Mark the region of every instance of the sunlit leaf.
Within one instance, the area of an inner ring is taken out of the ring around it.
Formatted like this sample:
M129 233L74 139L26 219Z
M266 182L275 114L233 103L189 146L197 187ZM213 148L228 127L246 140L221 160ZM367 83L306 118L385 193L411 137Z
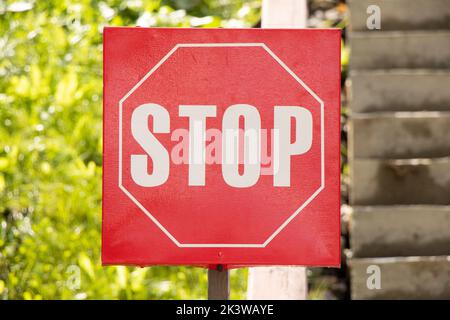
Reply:
M33 8L33 4L31 2L27 2L17 1L19 2L14 2L9 5L8 4L7 11L14 12L22 12L30 10Z

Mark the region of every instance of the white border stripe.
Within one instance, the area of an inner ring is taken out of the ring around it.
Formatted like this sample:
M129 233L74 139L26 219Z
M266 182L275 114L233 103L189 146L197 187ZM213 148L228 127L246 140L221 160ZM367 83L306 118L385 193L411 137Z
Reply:
M290 68L263 43L192 43L188 44L178 44L173 48L144 76L119 102L119 171L118 186L161 230L165 234L180 248L264 248L317 196L325 188L325 171L324 148L324 104L314 91L309 88ZM214 243L208 244L204 243L196 244L189 244L180 243L152 214L122 185L122 118L123 102L140 86L179 48L201 48L204 47L261 47L306 90L320 103L320 108L321 118L320 122L321 126L321 186L279 227L275 231L272 235L267 238L263 244L226 244Z

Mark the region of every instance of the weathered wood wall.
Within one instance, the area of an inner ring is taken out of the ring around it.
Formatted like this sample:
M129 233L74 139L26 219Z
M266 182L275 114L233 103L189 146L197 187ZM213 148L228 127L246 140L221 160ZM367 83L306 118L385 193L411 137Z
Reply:
M349 258L351 274L351 294L353 299L402 298L450 298L450 0L349 0L351 18L349 35L351 47L350 75L351 83L350 123L349 127L350 201L353 208L349 227L351 251ZM381 10L381 30L368 30L365 23L369 15L366 11L369 5L378 5ZM371 265L379 266L381 273L381 289L369 289L367 285L367 268Z

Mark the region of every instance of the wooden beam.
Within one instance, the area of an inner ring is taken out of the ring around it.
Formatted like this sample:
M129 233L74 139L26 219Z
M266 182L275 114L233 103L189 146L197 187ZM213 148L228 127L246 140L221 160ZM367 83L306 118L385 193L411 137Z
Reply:
M307 285L306 268L302 267L257 267L249 269L248 290L248 299L280 299L303 300L307 299ZM308 16L306 0L263 0L262 7L262 22L261 24L263 28L305 28Z
M263 0L262 7L262 28L306 28L308 13L306 0Z

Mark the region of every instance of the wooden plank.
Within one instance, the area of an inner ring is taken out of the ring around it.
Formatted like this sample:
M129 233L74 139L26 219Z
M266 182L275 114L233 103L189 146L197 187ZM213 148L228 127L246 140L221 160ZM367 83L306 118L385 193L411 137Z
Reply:
M230 287L229 286L229 271L219 267L218 269L208 269L208 300L228 300L229 298Z
M386 258L350 259L349 262L351 272L351 293L352 299L450 299L450 256L435 256L431 257L402 257ZM380 289L368 288L367 283L368 277L375 273L370 269L368 270L369 265L379 267L380 273Z
M438 29L450 29L450 0L358 0L349 0L348 2L351 14L350 17L350 25L353 31L367 31L366 21L368 17L367 8L371 5L375 5L379 6L381 14L381 30L415 30Z
M350 106L353 113L389 111L413 111L430 110L439 111L450 110L450 90L448 90L448 83L450 83L450 72L445 70L416 70L397 69L393 70L371 70L361 71L355 70L351 72L351 101Z
M350 243L353 257L381 257L404 256L423 256L446 255L450 253L450 206L416 205L404 206L353 206L350 221Z
M430 68L435 69L450 68L450 31L384 31L382 32L356 32L350 33L350 42L352 57L350 63L352 69L375 69L398 68Z
M363 159L355 158L350 163L350 176L351 180L350 193L350 201L352 205L383 205L406 204L425 204L450 205L450 158L393 160Z
M349 132L352 155L357 158L375 158L384 159L388 158L395 159L444 157L450 155L450 112L386 112L374 114L355 114L351 116L349 124Z

